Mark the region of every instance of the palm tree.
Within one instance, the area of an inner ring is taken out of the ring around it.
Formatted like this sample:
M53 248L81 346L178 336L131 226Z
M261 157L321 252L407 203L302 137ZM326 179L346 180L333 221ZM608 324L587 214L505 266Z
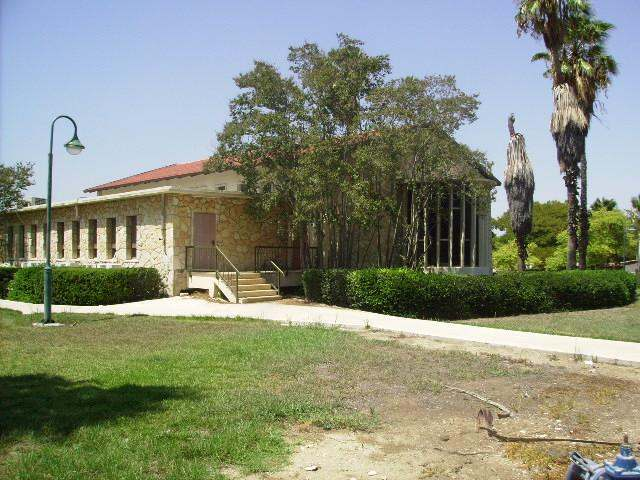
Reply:
M589 131L591 118L594 114L597 99L600 92L606 92L611 82L611 77L617 74L618 69L616 61L606 51L605 44L610 31L614 28L612 24L588 17L584 15L579 15L574 18L569 30L565 59L563 66L570 74L574 84L582 110L587 119L587 128L584 133L582 151L582 157L580 161L580 226L579 249L579 267L585 270L587 263L587 254L589 227L589 218L587 192L587 174L586 137Z
M546 75L552 79L554 106L551 122L551 132L556 144L557 158L567 191L568 215L568 243L567 268L572 269L576 267L576 255L578 243L577 229L578 219L578 188L579 168L584 144L582 140L588 127L588 119L580 107L575 86L563 67L564 49L566 45L570 20L579 15L591 16L590 5L587 0L518 0L518 10L516 16L518 34L529 33L535 38L542 38L547 51L543 54L549 62L549 68ZM539 54L532 59L542 58Z
M592 204L590 208L592 210L598 210L603 209L609 211L615 210L617 207L617 202L613 199L609 199L602 197L604 198L597 198Z
M528 254L526 248L526 236L531 232L532 226L533 196L535 185L533 170L527 156L524 136L514 130L515 117L512 113L508 119L508 127L510 135L510 139L507 151L507 165L504 184L507 195L512 229L515 235L518 248L519 262L518 269L523 272L526 268L526 261Z

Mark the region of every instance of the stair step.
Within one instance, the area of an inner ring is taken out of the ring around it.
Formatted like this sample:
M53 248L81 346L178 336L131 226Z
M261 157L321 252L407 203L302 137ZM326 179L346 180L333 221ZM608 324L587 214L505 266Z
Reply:
M267 290L271 289L271 284L267 283L257 283L253 284L240 284L238 285L240 293L241 292L255 290ZM231 288L234 292L235 290L235 286Z
M256 297L278 296L277 290L269 289L267 290L260 290L244 291L240 291L238 296L241 298Z
M274 301L282 299L283 298L279 295L275 295L271 296L251 297L241 297L240 299L240 303L256 303L261 302Z
M239 275L240 279L246 279L261 278L261 274L258 272L240 272Z
M243 285L263 284L265 281L262 277L248 278L244 278L240 277L238 280L238 285L242 286Z

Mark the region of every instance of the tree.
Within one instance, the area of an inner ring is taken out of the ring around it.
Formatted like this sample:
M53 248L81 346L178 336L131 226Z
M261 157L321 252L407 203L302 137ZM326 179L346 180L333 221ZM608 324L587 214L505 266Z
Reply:
M0 163L0 214L16 208L20 208L26 204L23 198L24 190L33 184L32 180L33 172L33 168L32 164L19 162L14 166L6 166Z
M588 120L579 104L575 88L562 67L563 51L567 41L567 34L571 19L577 16L590 14L589 3L585 0L519 0L516 18L518 34L529 33L535 38L542 38L547 51L543 54L550 64L546 74L552 79L554 108L551 120L551 132L556 144L557 158L564 181L567 194L568 213L567 218L567 258L568 268L575 268L578 243L577 229L579 208L577 196L578 190L579 165L582 158L583 138L587 128ZM534 55L533 60L539 59L541 55Z
M589 218L587 188L588 184L587 173L586 140L596 105L603 104L598 99L600 93L606 93L613 75L617 74L617 65L613 57L607 53L605 44L614 25L596 19L593 15L590 2L586 0L563 1L553 0L550 3L556 3L565 10L564 40L553 56L550 51L539 53L533 56L532 60L546 60L548 67L545 76L562 79L569 88L563 87L566 97L564 101L570 111L580 108L582 115L572 112L577 128L571 128L579 138L579 144L573 146L580 155L578 162L580 183L578 252L580 268L586 268L589 237ZM571 222L569 222L570 243L574 243ZM560 130L556 129L556 135L560 135ZM553 118L561 120L562 115ZM554 120L552 120L552 130L554 130ZM562 128L563 120L558 124ZM573 256L570 248L569 255Z
M592 211L597 210L604 209L610 211L617 209L617 202L613 199L609 199L602 197L604 198L597 198L592 204L590 208Z
M591 212L591 231L588 254L588 266L602 266L607 264L620 262L624 258L632 258L637 247L637 240L628 234L628 229L632 221L619 209L608 210L604 209L598 209ZM566 244L566 232L560 232L558 236L558 245L556 251L546 260L546 268L552 270L558 270L566 268Z
M535 185L533 171L527 155L524 137L520 134L515 132L514 126L515 116L511 114L508 121L510 139L507 151L507 165L504 186L507 194L512 230L515 234L519 257L519 270L524 271L526 267L527 254L526 239L532 228L533 196Z
M587 169L586 140L597 99L600 92L606 92L611 82L611 77L617 74L618 69L616 61L607 53L605 44L613 25L593 18L587 14L573 16L568 32L568 40L563 57L562 68L567 71L575 87L579 102L587 121L587 127L583 135L582 157L580 161L580 225L579 248L579 268L586 268L589 237L589 215L587 199Z
M629 215L637 230L640 230L640 195L631 198L631 208L629 211Z
M256 62L253 70L234 79L241 92L230 104L230 119L218 136L219 148L209 164L210 169L234 169L246 179L247 190L256 213L282 223L289 237L298 240L305 259L312 241L318 245L318 266L341 267L359 266L372 251L380 266L389 265L398 257L408 266L417 266L416 249L409 245L418 238L417 231L405 231L402 217L403 201L398 186L434 185L438 178L439 188L451 181L452 164L458 166L455 181L463 183L477 165L487 165L483 155L457 143L452 134L462 125L474 121L479 102L476 97L459 90L452 76L410 77L389 80L390 67L387 55L371 56L365 52L362 43L345 35L338 35L338 46L326 52L311 42L288 50L291 76L285 76L269 63ZM435 188L428 195L436 195Z
M532 229L528 237L529 242L537 244L536 254L540 260L544 263L549 256L555 251L557 246L556 242L558 232L566 230L567 214L567 206L566 202L554 201L546 202L533 202L533 216ZM500 230L506 233L495 238L495 249L499 248L503 244L513 241L515 237L511 228L511 221L509 212L507 211L499 217L493 220L494 229Z
M493 252L493 265L497 271L501 272L510 271L516 271L521 270L521 262L520 249L514 238L510 241L502 244ZM542 260L534 253L539 247L533 242L528 244L526 248L528 253L526 261L526 267L532 269L540 269L543 265Z

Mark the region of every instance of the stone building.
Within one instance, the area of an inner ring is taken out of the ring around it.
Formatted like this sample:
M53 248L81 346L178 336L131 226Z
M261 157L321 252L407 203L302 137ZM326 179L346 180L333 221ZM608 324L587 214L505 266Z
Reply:
M242 178L233 171L210 173L205 171L206 160L167 166L86 189L92 196L54 204L50 234L51 256L53 265L84 265L98 268L155 267L165 281L167 294L174 295L189 287L216 288L232 301L256 301L278 298L277 286L284 282L299 283L300 263L298 249L281 236L277 223L257 221L250 213ZM476 205L466 201L464 209L452 192L450 209L437 212L438 228L433 229L434 240L433 267L444 270L461 269L470 273L491 273L490 208L476 209ZM4 241L4 262L14 265L32 265L44 262L46 208L44 204L34 204L0 216L0 227ZM285 271L274 280L272 260ZM495 177L484 175L489 189L496 185Z

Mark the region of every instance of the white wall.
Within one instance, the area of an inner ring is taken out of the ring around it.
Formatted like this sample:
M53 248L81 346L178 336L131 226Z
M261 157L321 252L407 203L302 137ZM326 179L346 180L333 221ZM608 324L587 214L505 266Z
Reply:
M217 185L223 184L227 184L227 190L236 191L238 184L243 183L243 179L239 174L234 171L226 171L224 172L216 173L200 174L192 176L170 179L139 184L104 190L97 192L98 196L127 192L167 186L172 186L192 189L199 188L214 190Z

